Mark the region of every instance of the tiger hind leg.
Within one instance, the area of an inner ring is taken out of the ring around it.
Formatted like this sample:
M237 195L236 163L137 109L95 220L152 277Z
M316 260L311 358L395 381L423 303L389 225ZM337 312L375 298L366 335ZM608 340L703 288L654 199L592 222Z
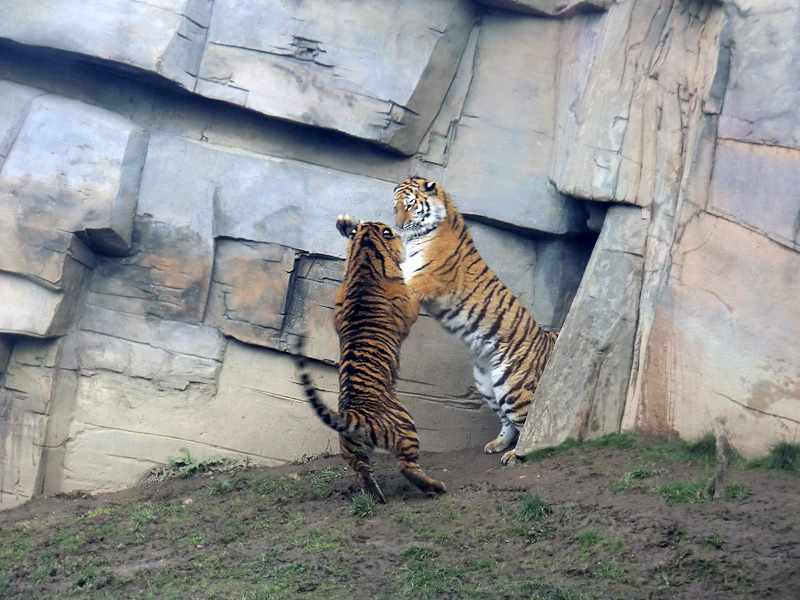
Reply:
M513 427L515 432L513 443L509 445L510 449L501 456L501 465L512 465L521 462L523 458L516 454L516 440L521 432L525 423L533 395L531 391L527 390L523 390L518 396L515 401L504 406L504 422L510 423Z
M475 364L473 371L478 391L493 411L497 414L501 421L501 430L495 438L485 445L484 452L488 454L498 453L504 451L512 445L518 436L518 430L515 426L504 414L495 396L495 392L491 376L491 371L489 363L482 359L478 359Z
M446 492L446 487L443 482L429 477L420 467L418 463L419 453L419 447L418 436L413 428L409 431L404 431L395 448L395 452L397 460L397 464L403 476L411 483L425 493L431 496L436 496Z
M340 436L340 448L342 456L350 466L356 475L363 493L371 496L380 503L385 503L386 499L372 472L370 461L370 454L369 449L362 444L352 441L343 436Z

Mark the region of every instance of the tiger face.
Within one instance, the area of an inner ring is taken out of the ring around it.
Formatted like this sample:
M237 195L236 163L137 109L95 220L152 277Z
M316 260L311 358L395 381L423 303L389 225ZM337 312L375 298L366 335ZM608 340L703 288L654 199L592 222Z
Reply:
M419 176L408 178L394 189L394 208L396 219L396 225L405 240L424 235L437 228L445 218L447 213L444 190L434 182Z
M397 236L392 228L384 223L374 222L362 222L358 219L350 215L341 215L337 218L336 225L341 235L348 238L348 247L347 252L348 256L366 247L374 249L379 255L388 256L398 265L405 259L405 247L401 238Z

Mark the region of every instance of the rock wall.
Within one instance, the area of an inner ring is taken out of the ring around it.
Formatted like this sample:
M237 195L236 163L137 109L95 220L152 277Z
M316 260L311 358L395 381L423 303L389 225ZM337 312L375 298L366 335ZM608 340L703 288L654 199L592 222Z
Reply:
M520 451L557 444L567 437L591 438L623 428L661 436L680 435L692 439L721 427L727 430L736 449L749 456L762 453L777 440L800 441L800 303L800 258L797 233L800 222L800 158L797 134L800 116L796 109L799 77L797 28L800 8L789 0L765 3L747 2L652 1L618 2L587 27L572 19L576 38L574 68L565 80L569 103L561 101L557 128L564 138L556 147L551 175L559 190L566 194L641 207L611 207L597 245L527 422Z
M740 450L755 454L777 439L797 440L800 415L798 236L800 170L796 103L798 43L793 34L800 12L789 0L769 4L684 0L406 0L399 2L172 0L47 0L0 7L0 315L0 506L10 506L40 493L118 489L183 449L200 458L223 456L276 464L337 447L302 399L289 349L295 336L307 333L317 383L329 403L335 403L337 342L332 325L332 299L341 277L345 245L332 224L340 212L391 222L393 184L416 172L442 182L466 214L482 255L545 327L564 328L522 440L523 449L630 428L691 437L723 424ZM423 314L404 345L399 393L418 423L424 452L480 445L496 433L497 421L473 389L469 352Z

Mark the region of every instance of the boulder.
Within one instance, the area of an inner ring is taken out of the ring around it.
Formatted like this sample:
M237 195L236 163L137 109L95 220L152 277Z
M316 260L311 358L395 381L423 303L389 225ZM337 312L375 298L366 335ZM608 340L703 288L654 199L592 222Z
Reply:
M212 236L272 243L317 254L344 258L347 244L335 228L336 217L342 213L351 213L364 220L376 220L393 223L392 193L395 183L311 165L302 161L288 160L202 143L192 142L177 136L153 133L142 183L138 213L174 227L184 227L203 236L206 245ZM213 261L213 248L202 247L204 268L210 272ZM163 202L163 198L171 198L169 203Z
M800 149L800 119L797 113L797 99L800 95L800 80L797 76L797 66L800 59L800 39L797 34L800 23L800 13L794 0L772 0L768 2L753 0L738 0L726 4L730 35L735 42L731 57L729 78L719 125L719 137L759 144L774 145Z
M18 338L14 346L0 390L0 476L0 509L16 505L42 493L47 448L59 445L71 416L74 393L74 372L64 369L65 356L74 351L70 335L54 340Z
M48 47L117 63L132 71L131 67L155 73L173 81L190 90L194 88L210 15L214 0L151 0L145 3L134 0L74 0L67 2L56 0L44 0L33 5L11 4L3 9L3 19L0 23L0 37L28 45Z
M800 250L800 167L800 150L720 139L716 148L710 191L705 208L710 212L764 234L769 238L796 250Z
M72 329L82 309L84 293L90 266L85 265L69 254L63 254L59 276L60 289L42 285L27 277L13 273L0 271L0 305L3 309L0 313L0 333L19 334L38 337L51 337L65 334Z
M413 154L441 105L469 35L474 18L469 3L462 0L413 0L395 5L376 0L360 2L357 9L344 8L337 0L317 0L301 3L271 2L269 10L255 0L216 0L197 86L197 93L244 106L264 114L342 132L379 143L404 154ZM347 18L340 18L343 10L347 10Z
M797 299L800 292L800 254L758 233L721 218L700 212L686 224L679 246L673 250L674 260L668 286L655 316L644 374L644 393L634 421L639 431L662 435L676 432L689 439L700 437L716 427L724 427L737 451L753 456L780 439L795 439L800 416L800 376L796 367L800 362L800 351L796 342L800 333Z
M558 65L559 29L540 19L522 19L512 14L486 15L482 22L470 88L460 117L455 125L454 139L449 150L446 169L440 181L463 213L550 233L585 231L586 216L582 205L562 195L548 178L554 139L555 85ZM520 39L535 39L538 43L520 45Z
M639 207L613 206L608 210L600 237L597 242L553 353L537 388L531 408L517 447L517 455L523 455L535 449L557 446L567 438L580 440L597 438L605 434L619 432L626 399L633 356L643 272L643 256L648 223Z
M80 102L52 95L44 95L31 99L29 112L7 155L0 178L0 193L4 197L2 222L7 228L10 221L45 235L51 232L62 231L74 232L93 249L104 254L125 254L129 250L141 172L147 150L147 134L131 122L111 112Z
M278 245L250 242L227 239L217 239L214 272L205 323L217 327L225 334L247 343L279 348L287 306L290 285L295 266L295 250Z
M540 16L559 17L568 17L580 12L594 12L608 9L614 2L614 0L477 0L482 4L489 6Z
M7 81L0 81L0 96L4 99L0 107L0 170L8 153L21 128L23 123L29 112L31 100L44 92L37 89Z

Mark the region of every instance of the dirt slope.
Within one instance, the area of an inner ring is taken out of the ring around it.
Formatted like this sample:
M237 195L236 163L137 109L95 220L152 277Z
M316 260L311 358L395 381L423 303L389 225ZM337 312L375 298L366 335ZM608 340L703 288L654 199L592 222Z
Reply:
M354 516L355 480L337 456L274 469L246 469L167 481L95 498L44 498L0 514L0 598L146 598L263 600L285 598L436 598L663 599L800 598L800 476L732 467L726 500L685 503L666 500L655 487L682 483L672 494L691 493L685 482L707 479L711 468L704 460L674 460L669 452L637 445L631 448L578 446L546 460L500 469L497 458L474 450L422 456L424 469L447 482L449 493L436 500L425 498L405 482L387 456L378 456L376 471L389 500L365 518Z

